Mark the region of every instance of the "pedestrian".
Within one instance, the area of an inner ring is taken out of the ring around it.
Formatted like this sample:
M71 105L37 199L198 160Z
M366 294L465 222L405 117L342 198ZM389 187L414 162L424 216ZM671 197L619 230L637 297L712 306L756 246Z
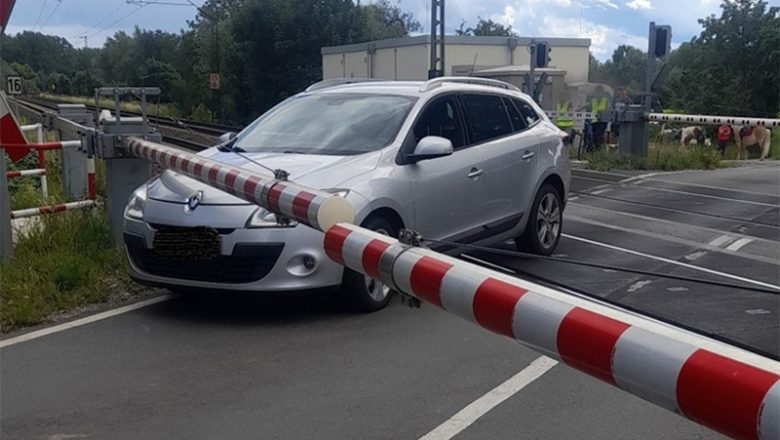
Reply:
M732 130L730 126L726 124L722 124L718 129L717 138L717 148L722 157L724 155L727 144L732 134Z

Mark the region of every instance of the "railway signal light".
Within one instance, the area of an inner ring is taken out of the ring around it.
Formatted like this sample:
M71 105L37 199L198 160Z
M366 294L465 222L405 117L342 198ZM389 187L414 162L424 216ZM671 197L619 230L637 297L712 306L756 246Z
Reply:
M535 68L547 68L551 59L550 55L551 49L549 44L545 42L536 43L533 59Z

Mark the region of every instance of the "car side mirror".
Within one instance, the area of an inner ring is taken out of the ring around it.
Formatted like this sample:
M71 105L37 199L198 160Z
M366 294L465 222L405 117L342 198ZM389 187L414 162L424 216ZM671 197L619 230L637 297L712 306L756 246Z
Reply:
M451 155L453 152L453 146L451 141L447 138L436 136L428 136L421 138L415 147L413 153L405 156L409 163L415 163L424 160Z
M237 136L237 132L226 132L219 136L218 141L219 144L223 144L228 142L233 139Z

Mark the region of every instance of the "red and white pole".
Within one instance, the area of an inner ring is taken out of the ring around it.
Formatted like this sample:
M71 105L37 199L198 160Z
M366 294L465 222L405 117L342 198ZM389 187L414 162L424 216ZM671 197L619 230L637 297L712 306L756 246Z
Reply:
M6 178L9 179L24 177L45 176L47 171L44 169L27 169L29 170L24 170L10 171L6 173Z
M93 201L97 199L96 188L96 183L95 179L96 177L95 164L95 160L94 156L87 158L87 199Z
M780 432L780 363L737 348L636 315L499 273L419 247L406 246L391 238L350 224L337 224L326 232L324 246L329 257L348 268L379 279L399 291L434 305L495 333L509 337L585 373L731 437L742 439L779 439Z
M352 206L344 199L332 194L298 185L292 182L275 180L272 176L264 176L252 171L218 162L205 157L137 138L130 138L128 142L128 151L137 157L146 159L161 166L181 173L274 212L322 231L337 223L353 221Z
M83 200L85 201L70 202L47 206L11 211L11 219L44 215L60 212L79 209L90 208L94 207L97 203L93 200Z
M351 224L332 222L338 217L351 217L351 208L345 200L330 194L286 182L141 139L131 138L127 147L131 153L215 187L281 215L293 218L325 233L324 248L330 258L348 268L380 280L401 292L427 302L491 331L511 338L583 372L729 436L742 439L780 439L780 363L741 349L634 314L496 272L422 248L403 245L394 239Z

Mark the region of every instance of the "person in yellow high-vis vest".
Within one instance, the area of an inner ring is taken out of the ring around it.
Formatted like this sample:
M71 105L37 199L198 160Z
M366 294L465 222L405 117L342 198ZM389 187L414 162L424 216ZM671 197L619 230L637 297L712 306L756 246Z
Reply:
M609 101L608 97L604 96L604 88L600 85L596 87L596 96L593 96L590 101L590 110L593 115L592 120L594 143L597 148L603 143L604 134L607 126L607 122L598 122L597 114L601 112L606 112L609 106Z
M558 128L568 133L571 131L574 125L574 119L568 116L561 116L560 113L567 113L572 111L570 103L567 99L566 101L560 102L556 105L555 112L559 114L556 118L554 122Z

